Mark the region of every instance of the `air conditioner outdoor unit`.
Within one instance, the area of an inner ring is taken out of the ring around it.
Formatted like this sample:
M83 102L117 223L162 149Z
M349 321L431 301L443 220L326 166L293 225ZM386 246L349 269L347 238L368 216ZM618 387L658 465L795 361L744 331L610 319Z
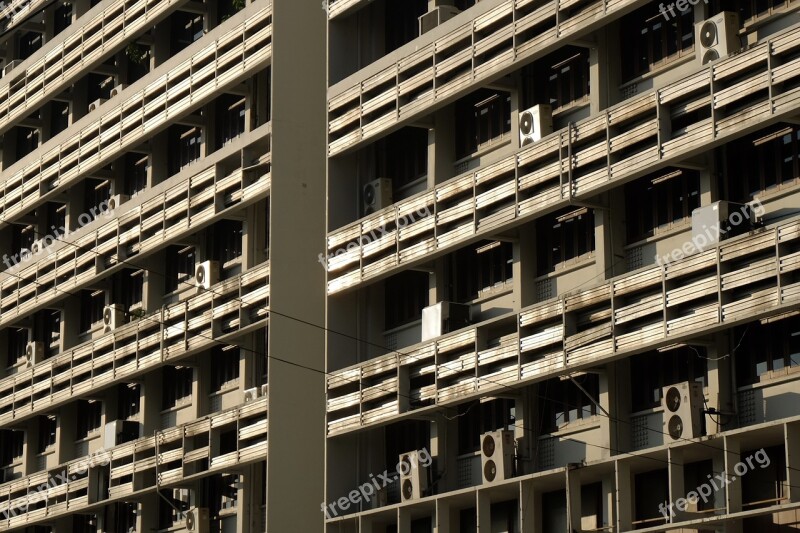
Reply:
M12 70L22 63L22 59L17 59L12 61L11 61L4 66L2 72L4 77L9 74Z
M380 178L367 183L363 188L362 195L363 206L362 211L362 216L367 216L392 204L392 182L390 179Z
M699 43L698 50L698 59L701 65L705 65L714 61L728 56L741 50L741 42L738 35L739 25L739 16L737 12L724 11L701 23L696 26L696 42Z
M262 384L260 388L260 395L262 396L266 396L268 393L268 384Z
M511 478L513 473L514 450L515 446L513 432L506 430L499 430L488 432L481 435L481 455L482 477L484 484L492 483L505 480Z
M436 7L427 13L419 17L419 36L435 28L443 23L459 14L461 11L454 6L444 5Z
M124 314L122 309L116 305L109 305L104 307L102 321L103 319L103 328L105 333L112 331L121 326L124 320Z
M197 288L208 290L219 281L219 263L216 261L212 261L205 261L197 265L195 271L195 280Z
M692 211L692 242L697 243L707 242L707 246L714 246L726 238L732 237L750 231L754 224L752 208L744 204L738 204L725 201L718 201L709 205L697 208Z
M140 437L140 425L138 422L126 420L116 420L106 423L104 433L104 448L107 449L136 439Z
M704 404L703 385L697 382L684 382L673 385L663 387L663 404L665 411L664 417L665 439L667 443L677 442L686 439L691 439L701 436L702 422L702 413Z
M552 109L550 105L537 105L520 113L519 118L519 130L520 146L524 146L537 141L553 132Z
M28 342L26 346L26 353L25 351L26 362L28 366L33 366L41 362L44 358L44 343L37 341Z
M401 498L402 502L417 500L423 497L428 487L428 482L427 467L423 466L420 460L420 451L412 451L399 455L399 463L403 463L406 465L400 473L400 482Z
M187 532L200 533L208 533L209 529L209 510L206 508L191 507L186 513L185 518L185 524Z
M190 531L198 533L208 533L208 527L209 517L208 510L204 507L193 507L186 512L186 531Z
M107 100L103 98L100 98L89 104L88 108L88 112L92 112L99 108L102 104L106 102Z
M113 98L117 96L123 91L127 88L127 84L120 84L111 89L110 93L110 97Z
M112 211L117 209L121 204L129 200L129 195L117 194L110 197L107 202L108 209Z
M424 341L432 339L467 326L470 324L470 306L451 302L440 302L422 309L422 333L421 340Z
M252 401L258 398L260 390L258 387L248 389L244 390L243 395L243 401L248 402Z

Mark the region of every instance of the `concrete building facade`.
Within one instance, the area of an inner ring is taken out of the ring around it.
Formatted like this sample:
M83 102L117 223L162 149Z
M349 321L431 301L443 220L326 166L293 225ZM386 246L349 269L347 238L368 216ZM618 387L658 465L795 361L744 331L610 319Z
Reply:
M641 0L334 0L328 4L328 141L327 278L326 533L544 533L649 531L781 532L800 530L800 91L800 1L731 0L659 4Z
M2 142L0 208L0 348L0 530L42 532L196 531L200 532L317 531L322 529L324 421L324 273L316 260L325 230L325 15L318 4L288 0L13 0L2 5L0 104Z

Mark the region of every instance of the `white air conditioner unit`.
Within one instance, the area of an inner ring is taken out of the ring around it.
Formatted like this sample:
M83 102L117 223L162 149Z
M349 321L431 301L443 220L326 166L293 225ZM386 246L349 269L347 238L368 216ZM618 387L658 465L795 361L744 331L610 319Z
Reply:
M110 98L113 98L117 96L123 91L127 88L127 84L120 84L111 89L110 94Z
M262 396L266 396L268 393L268 384L262 384L260 388L260 395Z
M104 431L104 448L109 449L113 447L136 439L140 437L140 425L137 421L121 420L115 420L106 424Z
M107 99L101 98L100 98L89 104L88 108L88 112L92 112L99 108L101 105L107 101Z
M367 216L392 204L392 182L390 179L380 178L367 183L363 188L362 195L363 206L362 211L362 216Z
M492 483L505 480L511 478L513 474L514 450L515 446L513 432L506 430L499 430L488 432L481 435L481 455L482 479L484 484Z
M107 202L108 210L112 211L117 209L121 204L129 200L129 196L122 194L115 194L110 197Z
M697 56L701 65L705 65L716 60L721 59L741 50L741 42L738 35L739 25L739 16L737 12L724 11L696 25L696 41L698 48Z
M219 263L216 261L212 261L205 261L197 265L195 271L195 280L197 288L208 290L219 281Z
M27 343L25 352L26 364L29 366L33 366L44 360L44 343L37 341Z
M435 28L443 23L459 14L461 11L454 6L444 5L436 7L427 13L419 17L419 36Z
M11 61L4 66L2 72L4 77L6 76L20 64L22 63L22 59L17 59L12 61Z
M702 422L702 415L704 403L703 386L697 382L684 382L668 386L663 388L664 425L665 441L670 443L701 436Z
M692 243L707 243L704 247L717 245L721 240L751 231L754 223L752 208L741 204L730 203L726 201L718 201L708 205L692 210Z
M208 533L209 529L209 510L206 508L201 508L193 507L186 512L185 519L185 524L187 532L200 533Z
M258 387L248 389L244 390L243 395L243 401L248 402L252 401L258 398L260 390Z
M104 307L102 319L103 321L103 329L105 333L112 331L121 326L124 321L124 314L122 309L116 305L109 305Z
M421 464L419 451L412 451L399 455L399 462L406 465L400 473L400 482L401 498L402 502L417 500L423 497L428 487L428 481L427 468Z
M520 146L524 146L537 141L553 132L552 108L548 105L537 105L520 113L519 118L519 130Z
M422 329L421 340L426 341L470 325L470 306L451 302L440 302L422 309Z

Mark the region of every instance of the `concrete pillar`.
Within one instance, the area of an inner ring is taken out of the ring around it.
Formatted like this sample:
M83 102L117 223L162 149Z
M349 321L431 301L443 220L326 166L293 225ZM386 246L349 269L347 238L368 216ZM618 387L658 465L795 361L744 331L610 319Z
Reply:
M800 422L793 422L785 425L786 453L787 477L787 486L789 497L791 503L796 503L800 502Z
M532 481L524 481L520 483L520 533L534 533L537 531L536 524L536 496L534 490L534 485Z
M668 451L668 459L669 463L667 467L668 473L668 491L670 503L685 499L686 494L683 449L670 448ZM673 509L676 516L672 518L672 522L680 522L688 519L686 511L681 511L676 505Z
M606 30L605 28L595 33L597 41L589 49L590 99L590 109L592 114L596 114L605 109L609 106L609 91L612 86L612 76L615 74L616 56L611 56L607 52L609 46Z
M581 521L582 517L582 506L580 473L580 469L567 469L566 474L567 508L568 523L571 531L582 531Z
M632 529L633 512L634 506L632 481L631 477L630 464L624 461L617 460L615 464L616 488L616 529L619 531L628 531Z
M741 447L739 441L735 438L726 436L724 439L724 470L727 476L733 476L734 467L740 460ZM727 484L724 489L726 501L725 502L728 514L739 512L743 511L742 502L742 493L741 480L738 476L736 479ZM732 523L728 525L727 533L741 533L741 524Z
M455 117L454 106L450 105L435 112L434 117L434 127L429 133L428 180L426 185L429 189L440 183L446 181L454 176L455 148Z
M491 533L491 502L489 498L489 494L485 491L478 490L476 494L478 533Z

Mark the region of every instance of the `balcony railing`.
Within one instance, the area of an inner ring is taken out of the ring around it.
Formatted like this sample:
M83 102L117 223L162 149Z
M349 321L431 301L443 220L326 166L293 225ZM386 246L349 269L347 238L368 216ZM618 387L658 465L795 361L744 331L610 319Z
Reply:
M800 218L790 222L727 241L714 248L661 267L650 267L574 293L528 307L520 313L501 318L504 328L517 330L513 340L488 338L498 329L498 319L356 365L333 373L327 380L328 434L355 430L416 409L459 402L471 396L539 381L607 361L619 355L679 342L717 329L800 308Z
M14 0L4 3L4 7L0 11L0 21L7 20L7 22L2 29L7 32L19 24L19 23L37 10L42 8L46 4L48 0Z
M181 302L164 306L161 311L144 316L98 338L65 351L47 360L0 381L0 426L50 410L75 398L124 381L200 350L207 349L264 325L268 317L269 295L269 263L264 263L231 279L225 280Z
M189 0L141 0L134 2L127 0L116 0L92 18L78 22L81 26L65 38L55 37L61 40L54 46L45 46L43 51L35 55L36 60L25 68L19 67L11 71L7 77L0 80L0 133L7 131L16 119L27 116L49 99L59 94L119 50L134 37L150 28ZM15 2L3 11L17 9L22 2ZM19 15L23 17L32 11L27 10ZM46 3L33 1L31 5Z
M105 492L92 477L91 458L86 456L55 468L0 485L0 515L6 528L22 527L42 520L78 512L98 503L107 504L119 501L129 501L140 493L198 479L236 467L265 460L267 453L267 397L246 403L233 409L202 418L177 427L156 432L154 436L145 437L100 452L96 457L110 462L108 478L104 476L108 497L101 500L96 496ZM237 449L221 454L211 443L225 431L236 431Z
M551 135L498 162L453 179L329 234L327 251L335 256L329 261L328 294L336 293L417 262L433 253L456 248L467 240L523 223L555 209L568 206L576 198L585 199L651 171L732 139L758 124L768 125L800 110L800 58L797 54L800 44L796 27L740 54L717 63L673 84L631 99ZM701 117L673 131L671 121L689 116ZM408 215L426 209L435 216L411 219ZM370 234L381 226L381 239L374 240Z
M3 190L0 194L0 217L7 222L39 206L45 201L45 197L67 188L93 171L109 163L126 150L134 147L225 90L252 75L268 64L271 57L271 8L256 11L214 40L201 39L192 45L194 53L190 59L172 67L158 76L158 71L153 72L154 81L142 89L131 92L129 88L117 98L101 106L76 125L61 133L57 139L65 139L42 155L43 149L38 149L39 157L22 168L12 168L5 179Z
M434 41L422 35L416 46L417 51L408 54L380 72L349 87L336 87L329 93L330 133L329 155L335 155L355 148L368 139L414 117L430 112L433 105L441 105L471 91L479 84L491 81L516 65L525 64L548 53L566 37L576 39L646 3L642 0L594 0L576 9L574 0L553 0L544 4L530 0L508 0ZM352 4L352 0L340 0L331 5L331 12L335 13L339 7Z
M76 291L125 267L125 262L134 257L140 259L158 251L177 239L190 235L233 211L238 211L268 195L271 181L270 128L268 124L250 132L251 141L246 145L234 142L201 161L198 171L184 171L185 178L172 186L156 188L158 192L116 218L26 267L12 273L0 275L0 326L42 308L68 296ZM240 167L225 174L218 161L237 152L243 153ZM263 154L255 160L249 156L250 151Z

